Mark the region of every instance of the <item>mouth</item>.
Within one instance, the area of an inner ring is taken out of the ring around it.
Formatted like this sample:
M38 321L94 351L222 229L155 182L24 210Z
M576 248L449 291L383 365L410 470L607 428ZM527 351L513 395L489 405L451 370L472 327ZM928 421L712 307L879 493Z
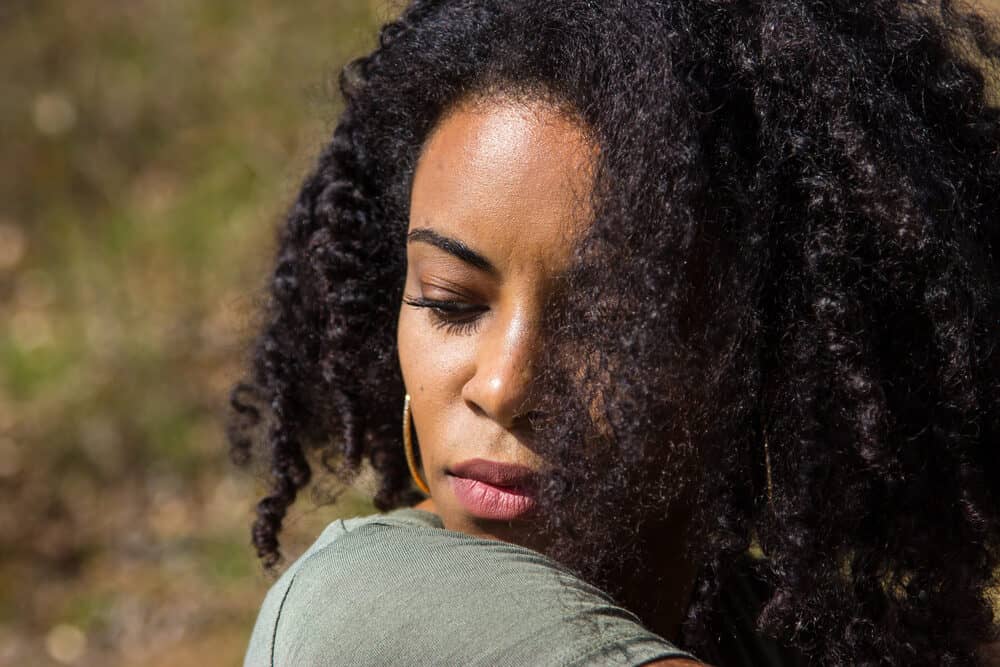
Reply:
M528 514L536 507L536 473L524 466L477 459L470 459L447 469L448 478L456 497L469 513L481 519L509 521Z

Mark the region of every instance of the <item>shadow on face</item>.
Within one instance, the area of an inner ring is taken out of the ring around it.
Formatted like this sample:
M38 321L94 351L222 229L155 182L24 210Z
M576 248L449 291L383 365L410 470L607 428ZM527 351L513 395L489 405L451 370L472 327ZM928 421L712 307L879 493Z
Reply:
M415 168L411 197L404 298L398 320L398 349L404 383L409 394L423 474L446 528L516 542L533 513L529 474L542 464L533 450L528 395L539 345L538 324L558 273L568 265L575 240L586 230L595 148L579 123L549 103L502 97L469 99L450 109L430 135Z

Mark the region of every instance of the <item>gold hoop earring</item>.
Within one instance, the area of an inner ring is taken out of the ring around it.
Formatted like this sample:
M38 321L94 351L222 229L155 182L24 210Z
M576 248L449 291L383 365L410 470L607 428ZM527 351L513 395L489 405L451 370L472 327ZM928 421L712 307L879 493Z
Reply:
M405 454L410 473L417 487L424 493L429 496L431 495L429 488L422 478L417 468L413 448L411 432L410 399L410 395L405 393L403 412L403 442Z

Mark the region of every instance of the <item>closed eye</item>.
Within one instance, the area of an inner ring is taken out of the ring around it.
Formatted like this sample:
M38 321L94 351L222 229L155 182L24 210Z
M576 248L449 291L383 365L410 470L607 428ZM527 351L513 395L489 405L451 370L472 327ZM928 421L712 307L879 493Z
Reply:
M487 306L474 305L458 301L426 299L422 297L416 298L404 297L404 303L413 307L427 309L431 316L432 325L453 334L460 335L474 333L481 322L483 313L489 310Z

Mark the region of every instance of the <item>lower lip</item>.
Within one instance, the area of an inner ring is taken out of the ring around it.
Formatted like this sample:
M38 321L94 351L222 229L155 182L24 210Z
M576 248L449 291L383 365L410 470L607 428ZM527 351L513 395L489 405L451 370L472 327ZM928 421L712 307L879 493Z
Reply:
M453 476L449 476L450 483L458 500L471 515L483 519L509 521L523 516L534 510L536 503L535 497L525 490L493 486L479 480Z

